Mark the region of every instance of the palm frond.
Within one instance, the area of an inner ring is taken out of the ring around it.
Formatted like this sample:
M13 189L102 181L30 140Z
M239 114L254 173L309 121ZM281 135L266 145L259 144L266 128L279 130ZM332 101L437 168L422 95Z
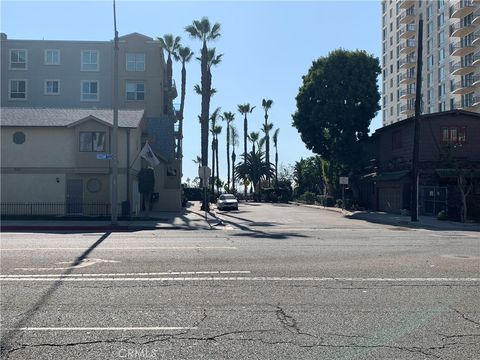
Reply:
M199 84L195 84L197 85L194 85L194 91L197 92L195 93L200 95L202 94L202 90L200 85Z

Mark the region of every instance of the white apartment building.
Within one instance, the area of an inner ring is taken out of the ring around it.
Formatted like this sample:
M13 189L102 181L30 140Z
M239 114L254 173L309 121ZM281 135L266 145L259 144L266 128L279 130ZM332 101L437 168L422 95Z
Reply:
M419 18L423 19L422 91L421 113L425 114L456 109L462 109L475 112L480 112L480 0L426 0L422 1L406 0L382 0L382 111L383 127L414 115L416 88L417 44Z

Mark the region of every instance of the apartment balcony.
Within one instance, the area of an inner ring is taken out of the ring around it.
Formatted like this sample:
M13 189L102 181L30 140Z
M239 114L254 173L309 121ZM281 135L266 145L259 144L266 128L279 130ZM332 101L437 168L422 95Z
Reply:
M474 51L475 47L474 42L472 41L458 41L458 42L451 44L450 45L450 55L453 56L464 56Z
M417 63L416 57L407 57L401 60L400 61L400 68L403 69L407 69L416 66L416 61Z
M400 85L415 83L416 81L416 74L415 72L411 73L406 72L399 75L399 84L402 84Z
M450 26L450 36L453 37L463 37L471 33L475 30L475 25L472 23L465 23L461 21L457 21L457 22L451 25Z
M400 23L405 24L411 23L415 21L416 20L415 11L414 7L410 7L402 12L400 15Z
M474 67L473 62L460 61L451 65L450 64L450 69L451 75L459 75L459 76L468 74L475 70L475 65Z
M472 87L475 88L479 88L480 86L480 75L474 75L472 78Z
M480 105L480 97L479 95L472 97L472 102L470 107L474 108L478 108Z
M480 24L480 9L478 9L474 12L473 17L472 24L476 25Z
M407 9L411 7L415 4L415 0L400 0L399 3L399 7L402 9Z
M400 91L400 100L409 99L415 98L416 94L415 88L408 88Z
M480 83L480 78L479 76L475 76L473 77L465 78L461 80L454 83L453 86L452 90L452 94L457 95L462 95L473 92L475 89L474 83Z
M416 25L413 23L409 23L411 24L406 24L401 27L399 33L401 34L399 35L401 39L408 39L415 36L416 32Z
M474 1L470 0L461 0L451 6L450 9L450 18L462 18L471 13L474 11L475 7Z
M403 54L408 54L416 50L416 40L414 39L408 39L403 42L400 43L400 53Z
M405 104L407 105L403 105L400 107L400 111L402 115L406 115L408 117L413 115L415 110L415 107L409 104Z

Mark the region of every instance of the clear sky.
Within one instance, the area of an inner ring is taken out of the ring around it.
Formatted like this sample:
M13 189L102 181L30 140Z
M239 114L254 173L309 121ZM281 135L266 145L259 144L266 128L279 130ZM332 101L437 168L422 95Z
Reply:
M212 97L211 110L221 106L222 111L235 111L235 123L243 142L243 117L236 111L238 104L248 103L257 107L249 117L249 131L260 131L263 118L262 98L272 99L274 103L269 113L269 121L274 122L274 128L280 128L279 143L279 162L284 165L292 165L301 158L313 155L304 145L296 129L292 127L292 115L296 108L295 97L306 73L314 60L339 47L350 50L361 49L380 58L381 52L380 1L374 1L215 1L211 2L193 1L127 1L117 0L117 25L120 36L134 32L138 32L155 38L168 33L181 36L183 45L187 45L198 54L201 42L189 38L183 29L193 21L207 15L211 21L221 23L221 37L212 44L224 56L221 64L213 70L213 86L219 92ZM6 33L9 38L20 39L76 40L112 40L113 34L112 1L1 1L1 31ZM193 59L187 66L187 89L185 113L183 180L197 176L197 168L193 161L200 152L200 128L197 116L200 112L201 98L193 92L193 86L200 82L200 63ZM224 130L219 142L220 156L220 178L226 180L226 154L225 135ZM174 63L174 75L178 90L181 82L180 64ZM372 122L371 131L381 126L380 114ZM236 152L242 154L243 144Z

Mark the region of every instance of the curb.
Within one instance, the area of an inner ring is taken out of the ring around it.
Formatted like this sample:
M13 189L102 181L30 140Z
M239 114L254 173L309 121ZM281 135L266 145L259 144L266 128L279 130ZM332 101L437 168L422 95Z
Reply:
M179 226L153 226L155 227L147 226L134 226L124 225L114 226L110 225L106 226L58 226L40 225L36 226L34 225L30 226L26 225L6 225L0 227L0 232L40 232L44 231L61 232L109 232L107 231L116 232L126 232L150 230L196 230L196 228Z

